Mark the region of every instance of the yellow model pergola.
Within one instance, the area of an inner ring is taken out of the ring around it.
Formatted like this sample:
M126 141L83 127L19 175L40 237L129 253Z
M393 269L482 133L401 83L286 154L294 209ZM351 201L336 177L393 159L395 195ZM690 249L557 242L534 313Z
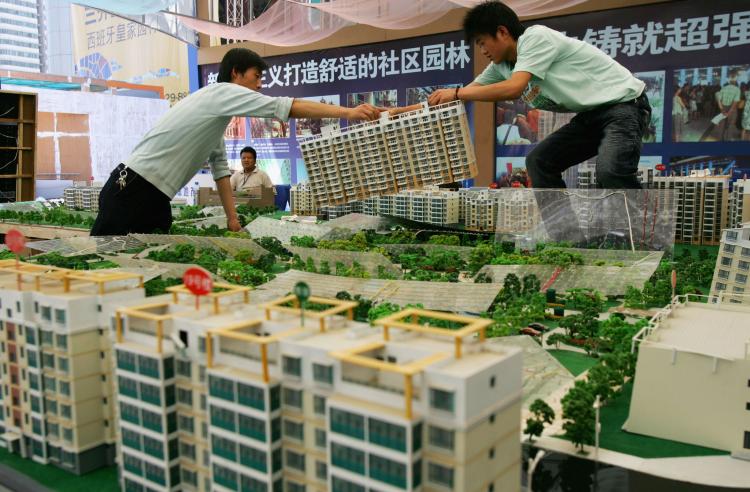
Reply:
M106 293L105 284L112 282L134 279L138 279L139 287L143 288L143 275L126 272L108 272L84 270L74 270L51 266L24 262L17 262L13 259L0 260L0 272L5 272L16 275L20 291L25 277L32 277L34 281L34 290L41 290L42 280L62 281L64 293L70 292L72 281L97 284L100 296Z
M253 333L244 333L242 331L253 330L262 324L263 320L258 319L254 320L240 322L225 326L221 328L212 329L207 332L206 342L207 368L213 367L213 357L212 342L214 335L218 338L223 337L259 345L261 354L262 372L263 381L267 384L270 380L270 376L268 366L268 345L279 341L285 338L304 331L302 328L295 328L284 331L274 335L266 336L260 335Z
M123 343L122 332L122 317L127 316L156 322L157 353L162 354L162 348L163 330L164 322L173 318L175 314L157 314L148 311L170 307L170 302L157 302L130 307L120 308L116 310L116 337L118 343Z
M347 314L347 319L352 320L354 315L354 310L358 305L357 301L352 301L333 299L312 296L307 300L310 302L332 306L324 311L315 311L305 310L305 316L318 320L320 332L326 332L326 327L325 321L326 317L346 312ZM266 320L271 320L271 311L290 313L297 315L301 315L301 310L298 299L294 294L289 295L262 305L265 311ZM283 306L291 301L294 307Z
M212 301L214 314L220 313L220 299L226 297L241 293L243 294L243 303L249 304L249 293L252 289L251 287L220 282L216 282L212 286L224 289L223 291L217 292L212 292L204 296ZM166 291L171 293L174 304L179 303L179 294L191 295L195 295L183 284L167 287Z
M493 320L413 308L409 308L376 320L374 324L382 327L384 340L390 340L389 330L393 328L427 334L453 338L455 347L455 358L459 359L462 355L462 344L463 338L478 333L480 341L484 341L486 337L486 328L492 324ZM458 329L450 329L425 326L418 323L420 317L451 321L465 325ZM408 318L409 322L403 321Z
M386 347L386 342L374 342L343 351L335 351L330 353L331 356L344 362L368 368L404 375L405 418L411 420L413 414L412 410L413 388L413 376L419 374L427 367L437 362L450 357L448 353L437 353L411 362L405 365L400 365L379 360L363 355L364 353L382 349Z

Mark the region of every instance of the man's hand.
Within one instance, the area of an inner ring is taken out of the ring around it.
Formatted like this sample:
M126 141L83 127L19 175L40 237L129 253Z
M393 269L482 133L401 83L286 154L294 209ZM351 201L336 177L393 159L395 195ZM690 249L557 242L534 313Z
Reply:
M227 219L227 227L230 231L235 232L239 232L241 229L241 225L239 220L237 216L235 216Z
M456 100L456 88L448 88L446 89L439 89L433 92L428 98L428 103L430 106L434 106L450 102Z
M348 108L345 118L348 120L356 121L361 120L370 121L378 119L380 115L381 109L373 106L369 104L362 104L354 108Z

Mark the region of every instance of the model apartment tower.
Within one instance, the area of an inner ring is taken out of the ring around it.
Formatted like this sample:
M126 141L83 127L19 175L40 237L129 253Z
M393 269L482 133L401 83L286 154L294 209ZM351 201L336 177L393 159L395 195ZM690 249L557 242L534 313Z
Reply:
M112 393L110 323L112 306L130 299L143 299L142 277L135 274L73 271L41 265L21 263L16 265L15 260L2 260L0 266L0 360L2 366L0 410L0 444L10 451L43 464L49 463L76 474L82 474L114 463L115 453L116 422L113 409L115 397Z
M89 211L98 211L98 200L102 187L100 186L93 186L83 185L81 186L73 186L64 190L64 202L66 207L73 209L77 209Z
M520 458L521 353L517 350L491 347L483 342L487 320L410 309L379 320L374 326L352 321L354 302L311 297L303 318L293 295L257 307L246 303L252 294L228 285L197 309L182 286L172 288L173 298L166 297L145 305L125 307L118 311L116 348L120 423L120 458L123 490L276 491L414 491L419 490L508 491L519 490ZM450 324L451 330L426 325Z
M702 245L716 245L720 243L722 230L727 227L729 220L729 194L730 176L694 176L685 176L654 177L654 188L661 190L674 190L678 194L677 201L677 212L675 241L680 243Z
M473 177L478 173L464 105L459 100L430 108L425 102L421 108L392 117L384 111L379 120L349 127L343 130L310 137L300 140L300 146L316 201L320 205L334 205L381 195L394 194L405 189L420 189L427 185L454 182Z
M746 224L743 228L724 230L711 287L711 295L736 303L750 304L750 286L747 281L750 274L750 224Z
M299 183L299 184L291 186L290 193L290 209L292 214L299 215L308 215L312 216L317 215L319 209L318 208L313 196L312 189L308 183Z
M750 223L750 179L744 178L736 180L733 184L733 190L731 194L730 207L730 227L737 228L742 227L743 224Z

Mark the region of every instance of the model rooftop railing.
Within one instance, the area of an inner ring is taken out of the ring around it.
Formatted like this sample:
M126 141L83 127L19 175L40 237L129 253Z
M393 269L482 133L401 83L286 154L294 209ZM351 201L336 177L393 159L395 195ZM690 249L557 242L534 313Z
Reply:
M321 311L317 311L306 309L304 313L305 317L309 317L318 320L319 328L320 332L326 332L326 318L346 312L347 319L352 320L354 316L354 310L359 304L355 301L350 301L312 296L307 300L311 303L332 306L329 308ZM301 316L302 312L297 297L291 294L261 306L265 310L266 320L272 320L271 312L283 312ZM287 305L292 303L292 307Z
M138 279L138 288L143 288L143 275L126 272L120 272L88 270L74 270L45 265L17 261L13 259L0 260L0 272L16 275L18 290L23 290L25 280L30 276L33 280L33 290L40 291L51 283L59 285L61 282L64 293L70 293L72 288L92 284L96 285L98 294L101 295L123 289L107 290L106 285L111 283Z
M631 348L631 353L635 353L636 344L642 343L655 331L661 327L662 322L666 320L676 309L685 305L689 302L694 302L714 304L724 304L724 294L723 292L718 295L688 294L676 295L668 305L658 311L649 321L649 323L640 330L632 337ZM750 301L750 294L739 294L729 293L728 296L735 298L746 298ZM746 344L746 349L745 358L750 358L750 339Z

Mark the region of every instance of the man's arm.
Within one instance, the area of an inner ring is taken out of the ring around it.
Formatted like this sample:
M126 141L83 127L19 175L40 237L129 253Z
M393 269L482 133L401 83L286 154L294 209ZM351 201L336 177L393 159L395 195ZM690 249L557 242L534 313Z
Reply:
M298 118L302 117L307 118L343 118L349 120L373 120L378 118L380 114L380 109L368 104L363 104L353 108L348 108L300 99L294 99L289 114L290 117Z
M469 101L481 101L492 102L516 99L522 95L532 77L532 73L520 71L513 73L509 79L503 81L485 85L474 83L458 90L450 88L437 90L431 94L428 100L430 105L438 105L453 101L457 99Z
M236 210L234 198L232 194L232 189L229 176L224 177L216 180L217 189L227 218L227 226L229 230L236 232L241 230L241 227Z

